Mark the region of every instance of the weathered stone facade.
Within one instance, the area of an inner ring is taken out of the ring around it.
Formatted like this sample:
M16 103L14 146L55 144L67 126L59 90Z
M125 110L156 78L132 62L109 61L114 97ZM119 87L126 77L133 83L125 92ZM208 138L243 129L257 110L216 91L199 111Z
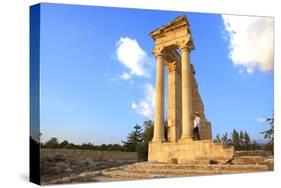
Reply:
M149 145L149 152L148 159L166 162L173 160L182 163L193 160L204 159L215 160L225 160L230 159L234 156L234 151L233 147L226 147L221 143L212 143L211 123L206 119L203 102L199 93L198 85L195 76L195 71L194 67L190 62L190 52L194 50L194 46L189 23L185 16L180 16L168 24L161 27L151 32L150 35L153 39L156 47L152 50L156 58L156 85L155 104L154 127L154 133L152 141ZM166 66L168 73L168 112L167 141L164 135L164 74ZM195 112L199 112L201 121L200 133L201 141L193 141L193 121Z

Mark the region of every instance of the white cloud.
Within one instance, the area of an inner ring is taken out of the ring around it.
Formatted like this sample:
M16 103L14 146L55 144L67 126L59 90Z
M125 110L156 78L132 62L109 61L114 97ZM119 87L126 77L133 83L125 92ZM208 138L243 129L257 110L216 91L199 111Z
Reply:
M122 74L121 74L120 78L123 79L127 80L131 78L131 75L129 73L125 72Z
M229 55L234 64L239 66L245 71L252 74L255 70L259 70L262 72L272 72L273 70L273 19L266 17L262 17L227 15L222 15L223 22L224 24L224 28L228 35L228 39L230 52Z
M133 101L130 107L138 113L146 117L152 117L154 113L154 109L155 101L154 103L155 97L155 88L150 84L145 84L144 87L144 98L140 100L140 102L136 103L138 102Z
M263 123L267 122L267 118L257 118L257 122Z
M122 79L131 79L132 76L138 76L149 77L150 75L149 71L150 72L149 68L148 68L151 62L151 59L143 49L142 49L137 41L128 37L122 37L117 41L116 46L116 54L118 61L128 69L128 71L123 73L120 77Z
M131 108L133 109L137 109L137 105L138 106L135 102L132 102Z

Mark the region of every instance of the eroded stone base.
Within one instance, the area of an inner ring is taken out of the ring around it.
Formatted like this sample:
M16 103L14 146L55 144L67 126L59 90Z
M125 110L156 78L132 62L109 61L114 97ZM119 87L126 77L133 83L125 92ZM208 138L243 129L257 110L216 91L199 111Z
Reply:
M215 143L211 140L206 140L195 141L191 141L168 143L170 142L162 143L157 143L149 142L149 150L148 161L155 161L168 163L171 161L177 161L177 163L188 163L196 161L208 160L221 161L228 161L234 157L234 151L233 147L226 146L221 143Z

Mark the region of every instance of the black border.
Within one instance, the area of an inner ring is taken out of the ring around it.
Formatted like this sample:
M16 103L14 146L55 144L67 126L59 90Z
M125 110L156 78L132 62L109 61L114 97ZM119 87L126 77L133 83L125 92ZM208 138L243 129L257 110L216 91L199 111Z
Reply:
M30 43L30 136L29 141L30 153L29 162L30 178L30 182L40 185L40 4L37 4L30 7L29 11L30 11Z

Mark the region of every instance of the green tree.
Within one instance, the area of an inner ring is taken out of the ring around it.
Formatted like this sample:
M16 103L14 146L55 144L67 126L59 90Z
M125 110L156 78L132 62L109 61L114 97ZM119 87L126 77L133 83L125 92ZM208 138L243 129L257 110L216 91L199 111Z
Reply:
M66 146L70 143L66 140L64 140L64 141L60 143L60 147L62 148L66 148Z
M154 126L152 125L154 125L153 121L149 120L145 120L147 121L144 121L143 125L144 127L143 138L144 142L148 143L148 142L152 140L153 136L153 130Z
M269 140L268 141L267 146L272 153L273 155L274 151L274 115L273 113L272 117L268 118L266 118L266 121L269 125L269 129L263 132L260 133L263 134L265 139Z
M235 150L239 150L240 148L240 144L239 133L234 129L231 135L231 144L234 146Z
M153 136L153 121L149 120L145 120L143 124L144 130L142 136L143 142L138 144L136 149L137 151L139 160L147 160L148 154L148 146L150 141L152 140Z
M224 144L229 144L230 143L230 139L229 141L228 136L226 132L222 135L221 140Z
M239 136L239 150L244 150L245 149L244 146L244 132L242 131L240 131Z
M64 147L67 149L79 149L79 146L72 143L70 143Z
M254 139L253 144L252 143L250 147L251 149L252 150L259 150L260 149L259 146L255 140Z
M123 146L125 150L126 151L135 152L137 148L137 144L142 143L143 141L142 134L142 130L141 125L140 127L137 123L134 127L133 131L127 136L127 140L126 141L122 141L123 145L124 144Z
M48 148L58 148L59 146L58 139L54 137L51 138L51 139L46 142L45 143L45 147Z
M251 142L249 134L245 131L244 134L243 142L244 148L245 150L249 150L250 148L250 144Z
M221 140L219 132L216 136L216 139L215 137L214 142L220 142Z
M121 151L122 150L122 146L118 144L110 144L110 147L109 145L107 146L108 150L113 151Z
M107 150L107 145L105 144L101 144L103 145L100 145L99 149L102 150Z
M94 145L89 142L90 143L84 143L78 147L81 149L94 149Z

